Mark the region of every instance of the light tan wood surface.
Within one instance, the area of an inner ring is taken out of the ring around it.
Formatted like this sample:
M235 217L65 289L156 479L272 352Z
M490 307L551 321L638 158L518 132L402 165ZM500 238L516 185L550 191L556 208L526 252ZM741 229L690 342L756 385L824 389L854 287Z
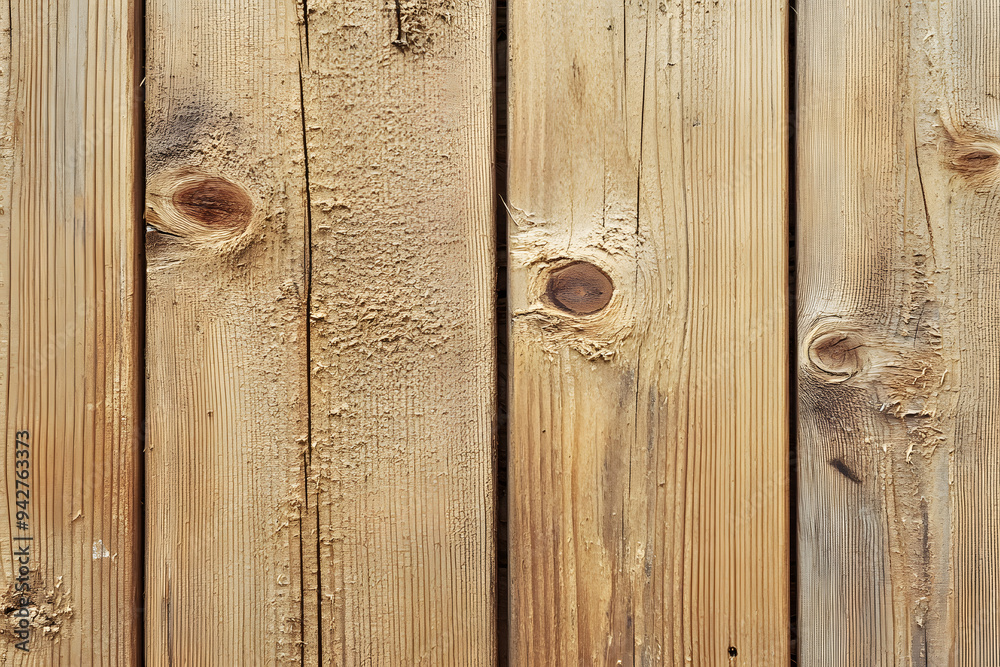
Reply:
M322 660L332 665L491 665L495 663L494 421L495 417L494 304L494 220L492 100L492 2L479 0L463 3L311 0L308 5L305 104L312 228L311 381L313 435L310 468L319 510Z
M799 504L800 605L800 665L982 665L996 663L998 636L998 557L989 543L998 524L995 396L1000 370L993 332L1000 313L994 222L1000 159L1000 50L997 46L1000 7L987 1L921 2L799 2L798 80L800 453Z
M113 0L105 3L28 1L13 3L0 14L0 267L0 397L0 410L5 426L0 511L0 585L4 614L0 628L0 663L7 665L135 664L140 654L141 618L139 484L141 301L139 211L137 199L137 48L134 4ZM19 635L26 619L30 636Z
M154 0L147 4L147 195L147 370L146 655L148 664L315 664L317 590L312 582L316 547L316 509L307 503L308 383L307 359L308 235L300 85L300 31L295 4L276 0L254 0L236 5L220 1Z
M787 216L787 5L783 2L626 2L525 0L511 5L510 181L512 364L510 480L511 665L785 665L789 664ZM610 278L614 290L605 308L597 310L601 281L591 269L591 283L567 284L561 267L580 260L596 266Z

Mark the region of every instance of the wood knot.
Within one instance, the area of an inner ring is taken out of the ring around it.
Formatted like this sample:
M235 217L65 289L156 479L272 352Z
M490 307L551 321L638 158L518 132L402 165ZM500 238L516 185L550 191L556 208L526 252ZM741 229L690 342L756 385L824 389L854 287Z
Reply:
M864 344L862 339L857 333L844 331L834 331L819 335L812 340L808 347L808 359L812 366L827 376L830 381L842 382L857 374L864 366L863 352Z
M216 245L223 248L239 242L255 218L255 206L250 194L243 186L225 177L191 168L184 168L154 176L147 185L146 222L158 232L201 244Z
M1000 156L992 148L972 146L970 147L963 147L955 151L951 159L951 165L953 169L961 173L979 173L989 169L995 168L1000 160Z
M578 261L552 270L549 275L545 293L548 300L559 309L574 315L590 315L603 310L610 302L614 289L610 277L593 263Z
M173 203L177 210L203 225L213 228L242 228L246 226L252 214L253 206L248 194L240 187L224 178L210 176L197 181L186 183L173 193Z
M943 144L945 165L976 188L990 187L1000 181L1000 145L994 139L964 130L955 132L944 130L945 138Z

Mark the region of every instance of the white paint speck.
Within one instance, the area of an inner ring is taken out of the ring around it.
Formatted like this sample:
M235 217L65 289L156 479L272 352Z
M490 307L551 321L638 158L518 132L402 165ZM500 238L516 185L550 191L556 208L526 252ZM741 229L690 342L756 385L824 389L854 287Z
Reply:
M111 556L110 552L104 547L102 540L99 540L94 543L93 548L93 559L97 560L101 558L107 558Z

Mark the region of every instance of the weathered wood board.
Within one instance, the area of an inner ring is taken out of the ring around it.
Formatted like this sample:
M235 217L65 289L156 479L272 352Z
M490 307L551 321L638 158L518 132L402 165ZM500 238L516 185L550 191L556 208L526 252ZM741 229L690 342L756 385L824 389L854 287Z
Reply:
M0 585L4 614L0 628L0 663L7 665L136 664L140 657L141 617L140 438L141 256L136 148L138 135L136 12L134 3L116 0L97 4L71 0L61 2L33 1L13 3L0 14L0 264L0 414L5 425L0 510Z
M510 479L511 665L785 665L789 664L788 457L789 432L787 282L787 6L785 2L632 2L523 0L510 6L510 104L511 328Z
M1000 636L996 599L1000 558L990 543L1000 518L996 412L1000 362L994 338L1000 311L1000 251L994 231L1000 170L1000 5L985 0L845 3L810 0L799 3L798 79L800 451L799 455L800 665L982 665L995 663Z
M240 3L192 0L152 0L147 3L147 240L147 443L146 654L148 664L316 664L308 652L317 648L315 568L316 510L307 504L308 366L307 356L308 238L300 77L300 31L295 4L281 0L252 0Z
M312 0L308 3L305 102L312 245L311 344L312 447L310 472L319 512L320 631L324 665L493 665L496 660L494 501L495 352L494 347L494 223L492 87L492 2Z

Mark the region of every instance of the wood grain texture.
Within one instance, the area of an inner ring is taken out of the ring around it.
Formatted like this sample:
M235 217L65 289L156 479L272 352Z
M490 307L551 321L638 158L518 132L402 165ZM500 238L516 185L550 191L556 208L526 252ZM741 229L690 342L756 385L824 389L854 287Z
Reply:
M799 334L800 440L799 517L801 665L974 665L995 663L1000 634L996 601L1000 561L991 543L1000 518L996 408L1000 366L994 332L1000 315L998 246L994 232L1000 164L1000 7L986 0L843 3L811 0L799 3Z
M238 3L191 0L154 0L147 4L147 245L147 594L146 655L148 664L317 664L306 651L315 649L316 590L309 577L315 568L315 511L307 503L305 483L308 428L307 299L308 281L305 169L300 92L300 26L295 4L282 0L254 0Z
M100 3L16 1L2 12L0 47L0 261L0 348L3 360L0 411L5 423L0 534L3 617L0 626L0 664L33 665L91 664L132 666L140 657L139 467L140 435L140 243L137 189L136 25L134 3L115 0ZM31 634L20 651L22 613L26 612Z
M322 662L334 665L492 665L496 661L493 448L495 410L492 77L492 1L309 0L307 28L309 50L305 100L312 229L311 368L313 433L310 467L319 506Z
M787 287L786 3L782 2L632 2L524 0L511 6L510 159L512 363L510 481L511 665L785 665L789 663ZM549 274L574 261L592 262L610 276L615 289L607 306L589 315L562 310L545 297Z

